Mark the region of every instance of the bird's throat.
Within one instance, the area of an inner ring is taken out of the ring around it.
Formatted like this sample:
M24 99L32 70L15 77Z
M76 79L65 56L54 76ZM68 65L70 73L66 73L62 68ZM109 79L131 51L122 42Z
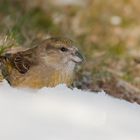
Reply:
M69 86L71 85L73 81L74 73L73 72L61 71L56 71L52 73L48 81L48 85L47 83L48 87L53 87L59 84L65 84Z

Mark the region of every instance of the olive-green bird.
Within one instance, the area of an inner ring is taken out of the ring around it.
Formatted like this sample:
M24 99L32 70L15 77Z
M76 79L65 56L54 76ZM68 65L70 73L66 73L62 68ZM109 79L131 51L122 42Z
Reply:
M3 77L7 80L10 85L14 87L27 87L34 88L49 87L53 87L59 84L64 83L68 85L68 86L72 84L74 76L74 74L75 66L83 61L83 57L79 52L77 48L74 45L73 41L70 40L65 38L49 38L40 43L39 45L33 48L31 48L27 50L21 51L14 53L7 53L1 56L0 57L1 69Z

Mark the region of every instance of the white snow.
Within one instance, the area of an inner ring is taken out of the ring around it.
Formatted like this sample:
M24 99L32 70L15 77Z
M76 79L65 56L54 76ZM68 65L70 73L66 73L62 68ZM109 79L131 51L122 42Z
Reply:
M39 90L24 89L20 89L12 88L4 81L0 86L0 140L140 140L140 106L136 104L132 104L122 100L116 99L105 94L104 92L100 93L95 93L83 91L76 89L72 90L68 88L64 85L60 85L54 88L43 88Z

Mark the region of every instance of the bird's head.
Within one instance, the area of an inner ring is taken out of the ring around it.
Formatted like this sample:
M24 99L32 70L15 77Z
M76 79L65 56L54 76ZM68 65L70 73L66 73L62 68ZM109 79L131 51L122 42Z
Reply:
M60 68L67 68L74 69L75 65L80 63L83 62L84 58L83 57L79 51L77 47L75 47L75 45L73 41L69 39L63 38L50 38L46 40L41 44L43 45L41 45L43 49L42 50L42 56L45 61L46 64L59 69Z

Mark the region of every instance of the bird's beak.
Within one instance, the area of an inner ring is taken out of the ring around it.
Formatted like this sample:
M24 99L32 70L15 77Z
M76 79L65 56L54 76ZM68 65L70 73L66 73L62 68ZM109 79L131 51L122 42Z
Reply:
M72 59L75 63L81 63L85 60L82 54L78 51L77 51L73 54Z

